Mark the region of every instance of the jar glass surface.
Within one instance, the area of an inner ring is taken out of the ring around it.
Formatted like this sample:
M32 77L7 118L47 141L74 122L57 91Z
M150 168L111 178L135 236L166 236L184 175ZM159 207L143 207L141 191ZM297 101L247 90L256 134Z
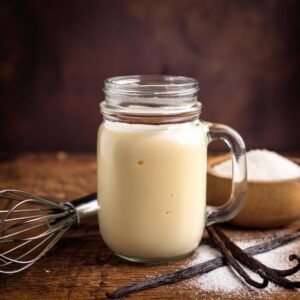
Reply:
M129 122L140 122L143 117L143 122L157 122L164 117L166 121L176 121L177 118L184 115L199 114L201 109L201 103L197 101L197 93L199 89L197 80L191 78L178 76L155 76L146 75L142 76L125 76L110 78L105 81L104 91L106 100L101 103L101 110L104 117L112 119L121 116Z
M199 119L201 105L197 100L198 83L193 79L182 77L172 77L150 76L145 79L140 76L109 78L105 84L106 99L101 105L104 121L98 130L98 192L100 204L99 217L100 231L105 242L115 253L124 258L135 261L146 262L170 260L188 255L197 247L201 239L205 225L207 152L206 128Z

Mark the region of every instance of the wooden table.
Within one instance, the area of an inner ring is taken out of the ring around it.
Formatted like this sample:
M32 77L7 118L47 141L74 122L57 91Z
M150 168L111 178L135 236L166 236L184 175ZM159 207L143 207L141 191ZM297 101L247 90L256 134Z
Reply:
M105 292L112 292L118 287L173 271L183 267L187 263L188 259L169 264L148 266L128 263L116 257L106 246L100 237L96 218L91 218L79 227L75 227L44 257L29 269L19 274L12 276L0 275L0 299L105 299ZM63 201L81 196L96 190L96 159L94 155L70 155L62 152L53 154L30 154L19 156L9 160L0 161L0 188L18 188L52 200ZM210 293L191 287L187 281L137 293L128 297L134 299L219 299L248 299L250 296L234 295L223 295L219 293ZM300 292L282 290L274 294L258 294L254 292L252 298L256 296L265 299L300 299ZM259 237L264 236L270 232L242 230L226 226L226 231L232 238Z

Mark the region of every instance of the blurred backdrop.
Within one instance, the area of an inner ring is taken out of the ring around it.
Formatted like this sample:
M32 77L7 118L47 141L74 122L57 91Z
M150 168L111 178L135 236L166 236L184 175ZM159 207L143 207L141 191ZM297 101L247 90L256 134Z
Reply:
M228 1L169 0L155 1L149 0L37 1L0 1L0 136L1 152L35 151L39 150L96 151L96 132L101 120L98 104L103 99L102 88L104 79L111 76L134 74L166 74L190 76L198 79L201 87L199 98L203 104L202 119L226 123L240 132L249 148L265 147L276 150L296 151L300 149L300 0Z

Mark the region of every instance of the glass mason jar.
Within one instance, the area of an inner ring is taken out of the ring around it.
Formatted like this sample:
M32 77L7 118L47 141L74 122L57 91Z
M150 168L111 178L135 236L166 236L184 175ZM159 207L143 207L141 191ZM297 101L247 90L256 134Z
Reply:
M105 100L100 104L104 120L98 131L98 176L99 222L101 235L107 246L119 256L128 260L138 262L161 262L185 257L195 250L201 240L205 226L229 220L237 214L245 203L246 195L246 163L244 142L238 133L225 125L208 123L200 120L201 103L197 101L198 83L195 79L176 76L124 76L106 79L104 88ZM232 193L228 202L220 207L211 207L206 204L207 145L214 139L220 139L229 145L232 154L233 168Z

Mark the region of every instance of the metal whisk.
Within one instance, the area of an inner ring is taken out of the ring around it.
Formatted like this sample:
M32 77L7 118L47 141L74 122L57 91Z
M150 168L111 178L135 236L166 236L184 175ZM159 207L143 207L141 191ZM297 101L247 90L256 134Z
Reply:
M23 191L10 189L0 191L0 273L13 274L21 271L29 267L42 257L66 232L73 224L79 224L80 220L95 214L98 209L98 205L96 193L68 202L62 203L58 203L44 199Z

